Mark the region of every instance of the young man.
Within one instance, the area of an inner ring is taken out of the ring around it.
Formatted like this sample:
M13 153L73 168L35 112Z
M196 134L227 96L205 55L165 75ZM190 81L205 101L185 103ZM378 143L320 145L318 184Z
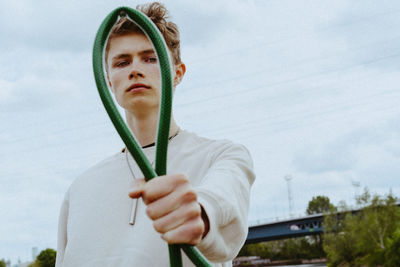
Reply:
M91 168L75 180L67 192L61 209L58 239L57 267L96 266L169 266L167 243L172 244L185 243L194 245L216 266L229 266L243 244L247 234L247 218L250 187L254 180L251 157L244 147L225 140L216 141L203 138L179 128L172 116L167 166L168 176L157 177L146 183L140 170L126 149ZM106 66L109 84L119 105L125 109L126 121L142 147L150 162L154 163L155 151L154 143L156 138L161 83L156 54L150 42L140 29L127 18L122 18L112 29L106 49ZM137 7L153 20L165 38L174 66L174 87L178 85L184 76L186 68L180 58L179 32L175 24L167 20L167 10L159 2ZM192 266L191 261L184 257L184 266Z

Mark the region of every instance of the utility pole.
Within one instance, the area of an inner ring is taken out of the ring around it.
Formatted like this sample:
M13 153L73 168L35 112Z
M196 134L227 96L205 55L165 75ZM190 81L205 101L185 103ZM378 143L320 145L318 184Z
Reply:
M286 180L287 184L288 196L289 210L289 214L292 219L293 216L293 202L291 186L291 180L294 178L290 175L287 175L283 177Z

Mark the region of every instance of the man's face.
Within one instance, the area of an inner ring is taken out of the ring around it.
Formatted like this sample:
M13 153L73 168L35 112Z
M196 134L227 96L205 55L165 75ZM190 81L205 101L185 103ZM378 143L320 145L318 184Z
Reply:
M159 103L161 82L160 84L160 74L156 55L150 42L145 35L137 33L133 33L124 36L116 37L111 40L107 61L108 66L107 70L110 86L115 95L117 101L125 110L133 112L140 110L143 112L154 108L158 109Z

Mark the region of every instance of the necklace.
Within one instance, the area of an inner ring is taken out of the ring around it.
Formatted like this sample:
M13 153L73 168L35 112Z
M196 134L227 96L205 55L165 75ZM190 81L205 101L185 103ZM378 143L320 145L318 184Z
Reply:
M138 199L136 198L134 199L133 200L132 208L131 212L129 222L130 225L134 225L135 223L138 205ZM126 146L123 151L125 152L125 156L128 167L133 178L135 180L136 178L135 173L134 175L133 169L129 161L128 156L129 151L128 150ZM169 142L170 141L179 134L180 130L179 127L177 131L177 132L169 138ZM155 143L152 143L141 148L146 148L155 145ZM151 163L151 165L154 169L154 159Z
M138 204L138 199L136 198L134 199L133 200L132 208L129 221L130 226L135 224L137 210ZM125 156L128 167L132 176L135 181L136 177L133 171L132 166L131 166L128 158L128 154L129 152L126 147L125 150ZM154 168L153 166L154 160L151 164L152 167Z

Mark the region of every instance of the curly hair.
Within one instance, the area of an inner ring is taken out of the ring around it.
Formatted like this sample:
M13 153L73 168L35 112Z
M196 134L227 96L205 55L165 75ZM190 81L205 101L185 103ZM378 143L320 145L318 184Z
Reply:
M171 53L173 64L176 65L181 63L180 52L180 38L179 31L177 25L169 20L169 16L168 11L162 3L156 2L152 2L152 3L141 5L136 6L136 9L140 11L150 18L157 27L163 36L168 47ZM126 17L122 17L113 27L109 36L106 48L106 59L110 48L110 41L114 38L134 33L144 34L143 32L133 21Z

